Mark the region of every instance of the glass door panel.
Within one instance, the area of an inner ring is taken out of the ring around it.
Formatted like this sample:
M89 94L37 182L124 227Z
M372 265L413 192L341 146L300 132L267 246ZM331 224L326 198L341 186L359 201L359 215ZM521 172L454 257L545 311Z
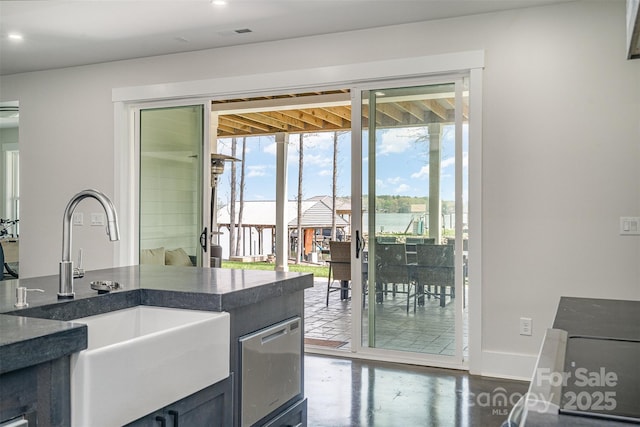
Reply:
M448 83L410 87L381 88L362 92L362 134L363 158L362 183L366 263L363 267L367 291L362 312L362 347L423 354L461 362L463 291L463 239L466 228L466 203L463 196L463 186L466 151L463 120L467 105L462 78Z
M200 238L204 228L203 221L203 171L204 107L200 105L151 109L140 110L140 263L163 263L163 257L172 250L167 259L175 260L184 265L187 261L181 249L198 265L202 265L202 254Z

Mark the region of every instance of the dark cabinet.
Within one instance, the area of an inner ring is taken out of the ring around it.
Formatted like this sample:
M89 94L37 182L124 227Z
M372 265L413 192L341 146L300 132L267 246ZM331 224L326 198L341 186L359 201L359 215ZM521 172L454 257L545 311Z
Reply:
M69 394L70 386L68 373L70 364L69 357L65 356L51 361L4 373L0 375L0 423L18 417L23 417L33 426L69 427L70 423L70 401Z
M307 427L307 399L305 398L288 408L275 418L268 422L264 427Z
M173 403L129 424L128 427L179 427L198 426L227 427L232 425L232 376L224 380Z

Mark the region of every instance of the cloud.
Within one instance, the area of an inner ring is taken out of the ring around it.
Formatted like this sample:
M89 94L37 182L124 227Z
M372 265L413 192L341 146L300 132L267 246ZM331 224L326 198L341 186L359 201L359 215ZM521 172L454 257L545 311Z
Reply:
M217 151L219 154L232 155L232 138L221 138L217 140ZM236 146L236 157L240 158L242 155L242 138L238 138ZM247 154L252 152L252 140L248 138L245 150Z
M304 166L310 165L313 166L324 166L332 164L332 158L324 155L318 154L304 154Z
M217 148L217 153L220 154L227 155L231 156L232 154L231 145L229 144L230 145L219 144Z
M247 170L247 178L252 178L257 177L266 176L268 175L266 171L268 167L267 165L253 165L249 166L250 165L246 166Z
M411 174L411 178L418 179L428 179L429 175L429 165L424 165L418 172ZM452 156L442 160L441 165L442 170L449 167L455 167L455 157ZM468 167L468 154L466 151L463 155L463 167ZM442 173L441 178L449 176L453 176L450 174L446 175Z
M378 143L377 152L378 155L384 155L402 153L408 150L411 146L411 143L415 140L409 135L403 133L391 130L382 133Z
M388 191L392 191L394 194L405 193L411 190L411 186L402 181L406 180L402 177L391 177L383 180L378 178L376 181L376 188L378 192Z
M308 147L315 150L329 151L333 152L333 134L328 132L321 132L323 133L311 134L305 134L304 140L305 148Z
M267 154L270 154L274 156L275 157L276 156L277 146L275 142L271 142L273 143L265 144L265 145L262 151Z
M325 177L330 176L332 176L332 170L330 169L322 169L324 170L320 170L317 174L319 176Z
M421 167L421 168L418 172L411 174L411 178L418 179L428 179L429 175L429 165L426 165Z
M409 191L411 187L409 185L405 184L401 184L395 189L396 193L405 193Z
M443 159L441 162L441 168L443 168L443 169L450 166L454 166L455 164L455 157L448 157L450 158Z

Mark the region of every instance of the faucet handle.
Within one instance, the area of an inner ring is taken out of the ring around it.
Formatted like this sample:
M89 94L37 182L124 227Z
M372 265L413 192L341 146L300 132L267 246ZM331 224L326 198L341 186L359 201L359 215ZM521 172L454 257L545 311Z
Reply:
M76 278L80 278L84 277L85 273L85 271L83 268L83 252L82 248L79 249L78 260L78 266L73 268L73 277Z

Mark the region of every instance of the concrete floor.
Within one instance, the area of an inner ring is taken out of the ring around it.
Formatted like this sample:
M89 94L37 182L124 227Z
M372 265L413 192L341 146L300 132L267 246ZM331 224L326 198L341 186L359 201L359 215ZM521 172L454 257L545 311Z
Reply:
M459 427L476 426L481 427L500 426L519 397L527 391L528 383L524 382L471 376L467 372L461 371L312 355L306 354L305 359L305 394L308 399L308 426L313 427L391 427L395 426L410 427Z
M527 391L529 383L471 376L469 372L390 363L350 359L352 314L351 299L341 300L339 292L331 293L328 307L326 304L326 279L317 279L313 287L305 290L305 347L328 347L344 351L344 358L315 355L308 352L305 356L305 394L308 399L308 425L314 427L402 426L411 427L449 426L453 427L478 426L500 426L519 397ZM385 348L434 354L452 355L454 350L454 320L453 305L449 299L444 307L440 307L439 300L429 300L415 311L406 309L406 294L385 295L382 304L376 304L376 346ZM463 323L463 352L467 354L468 330L467 312L465 308ZM365 303L364 315L366 320L368 307Z

